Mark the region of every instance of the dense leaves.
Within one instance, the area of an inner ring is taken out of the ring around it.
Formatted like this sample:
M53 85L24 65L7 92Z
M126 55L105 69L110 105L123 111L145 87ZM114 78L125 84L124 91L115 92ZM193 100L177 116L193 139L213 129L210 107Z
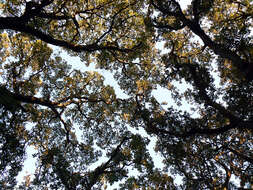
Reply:
M1 0L0 5L0 74L0 117L0 189L105 189L114 184L115 189L220 189L253 188L253 144L252 140L253 120L253 62L253 2L248 0L192 0L186 8L182 8L185 2L173 0L66 0L62 1L54 0ZM37 160L35 173L25 176L24 180L17 183L16 177L22 169L28 146L37 152L32 156ZM107 85L100 69L112 72L117 86ZM66 61L67 54L73 57L78 55L82 69L74 69L72 60ZM154 97L154 93L157 88L167 93ZM92 72L85 69L92 64L97 68ZM160 157L155 157L152 148ZM168 102L161 102L165 97ZM162 166L157 163L162 162Z

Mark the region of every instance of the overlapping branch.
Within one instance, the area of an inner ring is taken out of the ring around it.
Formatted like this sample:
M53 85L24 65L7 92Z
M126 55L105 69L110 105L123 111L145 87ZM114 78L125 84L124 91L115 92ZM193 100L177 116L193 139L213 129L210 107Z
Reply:
M199 95L198 97L204 101L206 105L211 106L223 115L224 117L229 119L229 123L221 127L214 128L210 128L206 126L197 126L191 127L188 131L182 132L177 132L165 129L159 127L159 125L156 120L151 118L152 113L145 109L144 110L139 102L138 104L138 100L136 97L138 112L145 123L147 132L155 134L159 136L167 135L176 137L181 138L185 138L197 135L207 135L209 136L222 134L231 130L236 129L244 129L253 130L253 120L245 121L237 117L223 106L212 100L207 93L206 89L208 86L200 77L197 73L197 65L176 63L178 67L187 67L192 77L194 84L198 91ZM168 118L164 117L163 119L165 122ZM167 127L170 128L170 126Z
M135 46L131 48L122 48L116 45L111 45L113 44L107 45L99 44L100 40L111 31L114 24L114 20L117 15L125 9L125 8L118 11L113 17L111 25L107 31L93 43L84 45L79 45L66 40L58 39L53 36L45 31L43 31L39 28L34 27L29 25L29 21L34 18L38 17L39 18L45 18L57 20L72 20L77 28L78 31L79 27L75 17L64 15L57 15L53 13L47 13L43 11L45 7L53 3L53 1L49 0L43 0L40 4L28 2L26 5L26 9L23 15L19 17L0 17L0 29L8 29L27 34L31 35L47 43L64 48L69 49L75 52L90 52L107 50L127 53L133 51L141 45L140 43Z
M98 102L102 102L106 104L106 101L102 99L94 99L87 97L82 97L75 95L70 96L63 98L58 101L52 101L48 99L40 98L32 96L27 96L17 93L12 92L5 88L6 87L1 86L0 92L4 91L5 92L5 96L7 96L10 98L16 102L21 103L36 104L41 106L45 106L52 110L57 118L58 118L63 125L66 132L66 144L71 143L70 136L70 129L68 125L62 118L62 112L58 112L58 108L65 108L69 105L71 104L75 104L79 105L80 102L76 102L73 98L78 98L78 99L83 101L84 102L92 102L96 103ZM24 107L20 105L19 107L22 108L23 111L27 112L27 111ZM7 102L10 104L13 102ZM9 105L7 106L11 107L13 106Z
M87 184L86 189L89 190L91 189L102 175L107 173L108 172L107 169L111 167L111 164L113 160L119 153L122 146L129 138L128 137L124 137L121 141L119 145L113 150L109 159L104 163L97 167L94 171L89 174L89 182Z
M102 175L107 174L111 172L119 172L118 170L116 171L113 170L114 164L113 160L115 159L120 152L123 144L130 138L126 136L122 138L122 139L115 149L112 152L108 160L104 163L97 167L92 171L83 174L78 172L77 173L73 173L68 170L68 169L63 167L64 163L66 165L68 164L66 159L62 157L61 152L60 150L56 148L52 148L43 159L42 163L46 164L48 163L52 164L56 171L55 173L56 173L64 185L66 189L76 189L76 185L82 184L85 189L87 190L91 190L94 185L99 182L99 178L100 179ZM52 159L56 156L57 157L63 158L58 160L56 159ZM113 171L109 170L107 169L112 169Z
M251 81L253 80L253 63L249 62L249 60L245 60L240 57L236 52L229 49L224 46L213 41L204 31L196 20L191 20L187 18L186 17L183 12L179 4L174 0L167 1L171 4L177 8L173 9L169 7L165 7L159 0L157 2L159 3L156 3L152 0L151 1L152 5L162 13L167 16L172 16L179 21L183 22L183 26L187 26L191 31L199 37L200 37L204 44L214 51L213 52L223 58L231 60L233 64L241 73L245 78L246 80ZM196 9L194 12L196 19L198 19L197 15L201 13L196 13ZM171 26L169 27L168 25L167 29L170 30ZM163 26L164 30L165 26ZM159 29L159 24L158 27Z

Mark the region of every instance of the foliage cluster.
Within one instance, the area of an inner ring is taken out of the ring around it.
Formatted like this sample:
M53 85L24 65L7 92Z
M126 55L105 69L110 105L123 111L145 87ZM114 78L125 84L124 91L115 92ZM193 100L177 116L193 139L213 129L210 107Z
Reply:
M252 36L253 18L253 2L249 0L192 0L187 9L182 9L178 1L173 0L0 0L0 7L0 115L0 189L65 189L69 190L88 189L106 189L108 185L119 182L118 189L220 189L253 188L253 144L252 140L253 122L253 40ZM71 55L80 57L84 68L92 63L98 68L111 71L120 88L128 97L122 98L116 94L113 87L105 84L103 76L95 71L85 72L71 68L71 62L65 62L57 48ZM37 160L36 170L33 178L27 176L22 183L17 184L16 177L21 170L26 156L26 149L30 146L37 150L34 156ZM148 147L151 137L157 138L155 149L162 156L164 168L156 168ZM154 98L152 93L157 87L169 90L172 99L168 98L167 107ZM187 112L177 110L173 105L173 101L179 105L183 101L187 101L193 109ZM187 89L181 90L174 84L183 83L188 85ZM163 51L156 46L160 41L164 43ZM176 176L181 176L182 181L179 185L175 181ZM134 134L133 129L145 132ZM96 168L90 169L96 163L101 163ZM137 171L134 177L130 171ZM234 185L234 178L240 183Z

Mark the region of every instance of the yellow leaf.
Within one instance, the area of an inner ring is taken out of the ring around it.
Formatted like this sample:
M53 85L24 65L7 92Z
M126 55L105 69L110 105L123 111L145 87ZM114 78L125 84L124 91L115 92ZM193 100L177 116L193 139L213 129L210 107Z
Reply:
M136 82L137 86L137 91L138 93L142 93L146 91L147 89L148 91L149 86L149 82L144 80L139 80Z
M130 119L130 114L124 113L123 116L123 118L127 121L131 120Z

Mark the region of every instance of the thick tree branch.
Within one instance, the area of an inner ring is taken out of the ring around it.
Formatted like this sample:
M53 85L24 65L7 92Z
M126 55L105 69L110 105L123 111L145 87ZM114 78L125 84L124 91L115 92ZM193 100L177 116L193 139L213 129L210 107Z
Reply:
M186 64L183 65L187 67L188 67L191 74L193 78L194 83L197 88L199 91L199 97L204 100L206 104L216 109L222 114L225 116L223 117L227 117L231 120L229 121L236 122L240 120L239 118L238 118L229 111L224 107L220 104L219 104L214 101L208 96L206 87L208 87L208 84L205 84L205 83L202 78L198 75L196 68L197 70L198 65Z
M87 97L78 96L74 95L61 99L56 102L51 101L46 99L34 97L35 96L25 96L20 94L16 94L12 93L12 96L17 100L21 102L33 104L37 104L43 106L45 106L51 108L62 108L74 103L78 103L72 99L76 98L83 101L81 102L91 102L95 103L102 102L106 104L107 104L105 100L101 99L95 99Z
M11 97L14 99L19 102L32 104L36 104L47 107L54 110L54 109L59 108L63 108L73 103L78 103L72 99L76 98L81 100L84 102L93 102L95 103L102 102L106 104L106 101L102 99L95 99L87 97L83 97L78 95L73 95L66 97L54 102L47 99L34 97L35 96L27 96L17 93L12 92L5 88L6 87L1 86L1 89L5 91L7 95Z
M214 135L219 135L227 132L233 129L246 129L253 130L253 121L242 121L238 123L232 123L228 125L226 125L222 127L212 129L208 128L200 128L196 127L191 129L187 132L181 133L172 132L167 130L158 128L156 125L150 122L146 122L148 132L150 132L159 136L162 135L167 135L176 137L181 138L186 138L197 135L205 135L209 136Z
M225 48L222 44L218 44L211 40L211 39L202 29L199 24L188 19L183 15L180 18L184 24L190 28L193 33L194 33L201 38L205 45L207 46L214 51L214 53L222 57L223 58L228 59L232 61L234 66L241 72L242 72L247 80L253 80L253 74L252 76L253 67L246 61L240 58L240 56L235 53L227 48Z
M159 128L159 123L156 122L156 120L151 118L151 113L147 110L145 109L143 110L137 99L137 107L138 111L137 112L143 120L146 126L145 128L148 133L155 134L158 136L162 136L167 135L173 137L182 138L186 138L191 137L197 135L208 135L206 136L218 135L222 134L234 129L242 130L243 129L253 130L253 121L246 121L236 120L232 121L227 125L222 126L224 127L212 128L208 128L206 125L201 128L197 126L196 127L192 127L189 131L183 132L177 132L164 129L163 128ZM165 127L170 128L169 124L165 124L169 126L165 126ZM166 118L163 119L166 120Z
M131 48L121 48L117 46L109 45L100 45L97 43L90 44L86 45L79 45L63 40L57 39L52 36L51 35L41 31L41 30L33 28L27 24L27 20L26 18L18 17L0 17L0 29L9 29L31 35L45 42L56 46L61 47L72 50L72 51L77 52L89 52L100 51L105 50L122 52L126 53L131 52L140 47L142 43L140 43L135 46Z
M253 70L253 63L248 62L247 60L243 60L240 56L235 53L237 52L232 51L227 48L225 48L222 44L218 44L213 41L204 31L200 26L198 22L190 20L191 19L186 18L184 14L181 9L179 4L173 0L169 2L173 2L177 8L174 12L171 10L165 7L162 6L164 5L160 3L159 5L155 4L153 0L151 0L152 5L161 12L165 15L169 16L173 16L177 19L181 21L185 26L189 27L192 32L201 38L205 45L206 46L207 46L214 51L213 52L223 58L231 60L233 64L241 73L245 78L245 79L249 81L253 80L253 74L252 76Z

